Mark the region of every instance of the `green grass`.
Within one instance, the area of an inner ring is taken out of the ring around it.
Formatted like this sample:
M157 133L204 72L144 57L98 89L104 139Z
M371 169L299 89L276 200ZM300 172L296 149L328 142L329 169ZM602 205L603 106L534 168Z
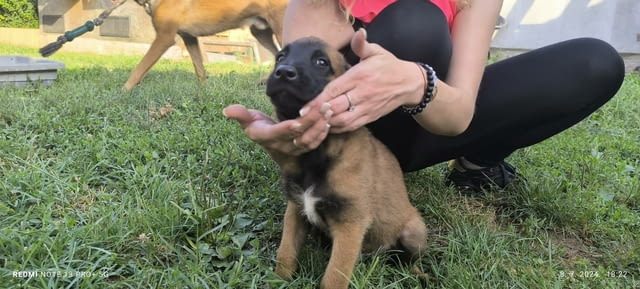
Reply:
M235 122L225 119L220 111L229 104L239 103L268 112L271 108L258 81L269 68L231 64L207 64L209 80L199 86L189 61L159 61L140 86L127 94L119 90L140 57L58 53L51 58L67 64L52 87L0 88L0 285L9 288L315 288L326 264L329 252L311 239L302 254L296 280L286 284L273 273L275 253L279 241L284 202L278 187L277 167L258 146L247 139ZM611 102L579 125L538 145L518 151L509 159L527 179L505 190L488 192L483 198L463 197L441 183L447 169L442 164L405 176L412 200L422 213L430 229L428 248L419 264L436 279L424 282L410 274L409 270L388 265L386 255L363 254L354 274L352 288L585 288L640 288L640 101L640 75L628 75L622 89ZM36 56L36 50L0 45L0 54L21 54ZM170 103L176 111L157 119L152 112Z

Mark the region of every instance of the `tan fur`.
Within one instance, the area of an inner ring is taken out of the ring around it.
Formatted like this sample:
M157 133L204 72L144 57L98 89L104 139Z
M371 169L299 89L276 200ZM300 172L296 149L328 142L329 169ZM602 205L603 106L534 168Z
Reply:
M421 216L409 201L400 166L392 153L364 127L355 131L341 134L330 134L325 141L327 155L333 160L328 170L327 183L331 191L348 201L349 205L337 215L325 216L326 230L333 242L331 256L319 288L328 289L336 289L347 288L356 262L361 251L385 250L400 243L408 250L413 259L417 258L424 247L426 238L426 228ZM284 219L283 236L278 250L276 272L282 278L286 280L291 279L297 267L297 257L307 235L308 230L306 218L302 213L303 204L294 199L288 201ZM270 152L272 157L280 167L283 175L295 175L300 169L297 157ZM329 51L333 70L339 74L343 73L346 66L343 57L336 51Z
M190 55L198 78L203 82L206 76L197 37L212 35L227 30L258 23L258 18L264 19L266 23L273 31L278 41L281 42L282 23L286 6L289 0L148 0L146 5L148 5L156 35L149 49L123 86L123 90L128 91L138 84L149 70L158 60L175 42L175 38L177 34L181 36ZM261 32L256 36L260 43L275 54L277 49L273 44L270 33Z

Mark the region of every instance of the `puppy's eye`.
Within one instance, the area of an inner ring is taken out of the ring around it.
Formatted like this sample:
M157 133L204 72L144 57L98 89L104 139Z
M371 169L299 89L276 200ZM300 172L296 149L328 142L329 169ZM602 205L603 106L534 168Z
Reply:
M280 53L276 55L276 63L281 62L283 59L284 61L285 55L284 53Z
M325 67L329 65L329 61L327 59L323 58L317 58L315 61L315 63L316 65Z

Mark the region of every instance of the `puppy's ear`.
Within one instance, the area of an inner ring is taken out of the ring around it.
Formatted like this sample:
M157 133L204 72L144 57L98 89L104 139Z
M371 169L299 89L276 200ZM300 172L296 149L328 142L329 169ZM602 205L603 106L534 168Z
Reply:
M330 59L332 67L332 69L334 73L333 77L337 77L341 75L347 70L351 67L344 57L338 50L330 48L331 47L326 46L325 48Z

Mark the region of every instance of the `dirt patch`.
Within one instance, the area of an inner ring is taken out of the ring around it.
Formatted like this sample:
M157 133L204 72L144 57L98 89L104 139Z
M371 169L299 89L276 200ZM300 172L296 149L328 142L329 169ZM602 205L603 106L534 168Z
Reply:
M567 232L549 232L549 240L554 246L563 250L564 252L562 259L565 266L572 267L576 260L581 258L586 259L593 263L599 263L602 256L601 254L597 253L588 240L584 240L577 235Z

